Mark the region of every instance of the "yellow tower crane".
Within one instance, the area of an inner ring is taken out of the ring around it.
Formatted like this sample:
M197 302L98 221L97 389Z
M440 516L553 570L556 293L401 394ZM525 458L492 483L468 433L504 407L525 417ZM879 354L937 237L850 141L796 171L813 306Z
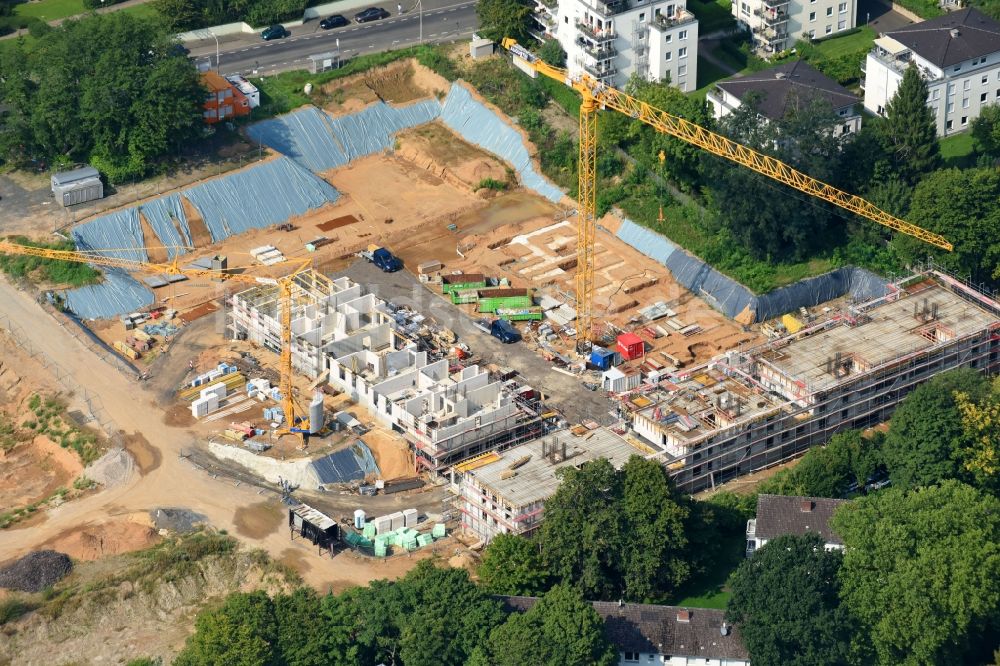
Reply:
M651 126L656 130L746 167L807 194L826 201L896 231L912 236L937 247L950 251L954 248L944 237L897 218L864 199L817 180L779 160L761 153L677 116L672 115L605 84L586 74L570 76L567 70L548 64L510 38L504 38L501 46L511 54L517 67L532 75L540 74L563 83L580 93L582 100L579 115L579 163L576 295L577 301L577 345L582 348L589 344L592 333L594 282L594 241L596 222L596 179L597 113L598 109L611 109Z
M47 259L92 264L151 274L183 275L188 277L205 278L247 284L276 286L280 295L281 321L280 389L285 420L285 426L278 434L300 433L309 431L306 422L296 423L296 408L292 390L291 319L293 285L295 277L308 268L311 262L303 262L285 277L275 278L207 269L183 268L179 266L177 256L169 263L155 263L109 257L89 252L58 250L34 247L0 240L0 254L31 256Z

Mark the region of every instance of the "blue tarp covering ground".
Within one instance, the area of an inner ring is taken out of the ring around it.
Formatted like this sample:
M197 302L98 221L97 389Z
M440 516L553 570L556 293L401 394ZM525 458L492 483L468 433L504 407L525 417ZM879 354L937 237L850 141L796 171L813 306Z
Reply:
M104 281L100 284L77 288L65 293L67 307L81 319L94 319L111 318L120 314L132 312L153 303L153 293L123 270L103 268Z
M727 316L747 323L766 321L803 307L809 307L848 294L856 300L867 300L885 295L887 282L872 273L855 267L846 267L757 296L744 286L714 269L699 259L676 247L666 237L626 219L617 232L617 237L646 255L665 265L681 285L701 297L712 306Z
M254 124L248 128L248 134L254 139L290 157L303 166L315 172L320 172L346 165L352 160L383 151L391 147L393 135L401 130L430 122L438 117L442 107L436 100L426 100L398 108L379 102L359 112L335 118L312 106L277 118Z
M162 245L167 247L168 255L171 259L180 254L187 253L185 247L191 247L193 244L180 196L176 193L151 200L138 208L152 228Z
M313 461L312 465L322 484L341 483L363 479L370 474L378 475L380 470L369 447L361 440L357 440L346 448Z
M148 261L147 253L142 249L145 245L137 208L129 208L104 215L72 229L72 238L80 250L97 251L104 256L133 261Z
M519 132L507 124L497 115L472 97L469 91L460 85L453 84L442 109L441 119L447 126L465 139L495 154L509 162L517 172L524 187L532 190L553 202L559 202L564 196L563 192L536 171Z
M183 194L199 211L214 242L254 229L269 227L337 200L340 195L334 188L288 158L279 158L232 174L223 178L213 179L185 190Z

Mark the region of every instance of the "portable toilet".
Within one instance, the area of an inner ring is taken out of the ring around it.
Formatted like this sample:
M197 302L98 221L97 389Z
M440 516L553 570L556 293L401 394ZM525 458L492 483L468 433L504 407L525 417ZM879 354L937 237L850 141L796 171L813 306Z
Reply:
M364 510L360 509L356 509L354 512L354 525L356 529L363 529L365 526L365 519L366 515Z

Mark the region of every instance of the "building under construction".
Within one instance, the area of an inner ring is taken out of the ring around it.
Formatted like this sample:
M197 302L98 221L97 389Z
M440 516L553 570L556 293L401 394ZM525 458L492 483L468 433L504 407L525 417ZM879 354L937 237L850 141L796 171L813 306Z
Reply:
M863 429L887 420L901 400L915 387L938 373L963 366L994 374L1000 367L1000 304L958 280L937 271L927 271L890 286L889 295L857 305L789 335L751 349L730 351L710 362L621 396L621 412L636 435L657 447L680 490L693 493L792 458L844 429Z

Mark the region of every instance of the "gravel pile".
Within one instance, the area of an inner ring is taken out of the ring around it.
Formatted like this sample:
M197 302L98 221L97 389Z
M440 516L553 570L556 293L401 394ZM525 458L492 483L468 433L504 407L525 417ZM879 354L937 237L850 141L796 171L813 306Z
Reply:
M72 563L69 557L65 554L49 550L32 552L4 568L0 570L0 587L25 592L38 592L53 585L71 572L72 568Z
M124 483L130 478L135 471L135 463L130 453L123 448L112 448L100 458L87 467L84 473L86 477L107 488L115 487Z

